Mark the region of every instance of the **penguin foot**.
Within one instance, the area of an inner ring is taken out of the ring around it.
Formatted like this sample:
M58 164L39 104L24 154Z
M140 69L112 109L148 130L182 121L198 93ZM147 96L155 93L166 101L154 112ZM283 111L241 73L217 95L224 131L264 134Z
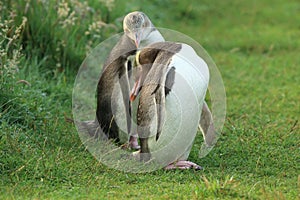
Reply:
M175 162L170 164L164 168L165 170L180 169L188 169L200 170L204 169L200 166L192 162L188 161L177 161Z
M137 137L133 136L130 136L129 143L129 147L133 150L139 150L141 148L139 144L138 145L138 141Z

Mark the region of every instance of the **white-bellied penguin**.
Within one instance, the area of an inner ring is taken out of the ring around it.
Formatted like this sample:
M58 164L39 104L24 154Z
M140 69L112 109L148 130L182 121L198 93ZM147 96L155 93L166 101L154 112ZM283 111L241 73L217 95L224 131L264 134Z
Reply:
M162 36L159 32L153 25L148 17L144 13L136 11L126 15L123 21L123 28L125 33L111 51L105 63L104 64L102 73L97 86L97 107L96 116L102 131L109 139L113 139L117 142L124 142L120 141L121 133L131 133L131 105L129 98L130 91L129 89L130 85L129 80L132 67L130 56L134 54L138 48L141 48L146 45L164 40ZM129 143L132 148L137 149L139 148L136 137L131 136Z
M137 115L137 128L141 147L140 154L141 160L145 161L154 160L163 166L167 169L172 169L176 168L185 169L190 168L201 169L200 165L187 161L194 139L196 135L201 117L201 113L204 109L204 119L200 122L205 142L207 139L205 134L209 131L214 131L211 118L211 114L204 100L209 82L209 72L208 67L204 60L197 55L193 48L186 44L170 42L159 42L148 46L141 50L137 55L136 59L138 64L139 74L137 75L135 84L131 92L130 98L132 102L139 93L139 101Z

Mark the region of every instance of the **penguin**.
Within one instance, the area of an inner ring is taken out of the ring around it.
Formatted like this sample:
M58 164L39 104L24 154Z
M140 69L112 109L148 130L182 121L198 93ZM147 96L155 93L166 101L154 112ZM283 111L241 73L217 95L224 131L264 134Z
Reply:
M208 67L204 60L197 55L193 48L186 44L171 42L159 42L147 46L137 53L136 59L139 70L135 83L131 91L130 100L134 101L139 94L139 100L137 114L137 128L141 148L139 153L141 161L155 160L166 169L187 169L192 168L198 170L203 168L194 162L187 161L195 137L200 123L202 133L206 142L209 136L208 132L214 132L213 124L210 111L207 106L204 100L208 86L209 80L209 72Z
M101 133L105 135L108 139L116 140L114 141L120 145L127 141L122 140L122 134L126 139L126 135L130 134L129 143L130 148L135 149L140 149L137 141L137 137L131 130L131 108L132 106L129 100L131 72L132 70L132 57L138 49L155 42L164 41L163 37L160 33L154 26L148 17L142 12L136 11L126 15L123 21L123 29L125 34L123 34L118 42L111 51L103 66L103 70L97 85L97 98L96 119L101 129Z

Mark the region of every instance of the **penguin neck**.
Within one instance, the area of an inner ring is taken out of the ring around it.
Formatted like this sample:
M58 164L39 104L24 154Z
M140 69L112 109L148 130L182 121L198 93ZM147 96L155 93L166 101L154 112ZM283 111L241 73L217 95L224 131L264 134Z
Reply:
M145 47L150 44L158 42L162 42L165 41L165 40L161 34L157 29L153 29L155 30L151 31L147 38L145 40L141 41L141 43L139 47L141 49Z

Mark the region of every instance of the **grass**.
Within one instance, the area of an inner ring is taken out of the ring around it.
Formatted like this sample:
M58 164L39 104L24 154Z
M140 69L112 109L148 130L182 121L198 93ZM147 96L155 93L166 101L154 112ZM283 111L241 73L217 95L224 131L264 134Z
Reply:
M26 1L3 1L1 16L1 25L10 16L9 10L14 10L18 14L9 24L8 32L0 36L1 53L0 88L0 199L117 199L121 198L172 199L300 199L300 131L299 124L300 80L299 71L300 59L298 53L300 49L299 2L295 0L282 1L278 0L250 1L181 1L176 0L156 1L152 4L148 1L116 1L111 11L103 4L91 0L87 2L91 11L81 10L86 12L83 19L65 27L58 23L66 20L58 18L53 1L46 11L41 2L33 0L25 13ZM227 100L227 116L223 133L217 144L210 154L202 159L198 159L198 150L201 146L199 134L189 159L200 164L206 169L200 172L190 171L167 171L159 170L151 173L141 174L124 173L108 168L94 159L81 142L73 123L69 123L72 116L71 109L71 99L73 84L78 68L88 50L110 35L120 30L121 22L117 18L132 10L142 10L148 14L156 26L173 29L186 34L197 40L209 53L219 68L226 88ZM105 30L90 29L91 34L85 34L94 20L108 24ZM10 43L8 38L13 38L15 31L22 21L22 15L27 17L26 25L18 36ZM81 6L80 1L66 1L71 10L78 12L86 6ZM40 21L45 12L47 17ZM175 6L166 6L175 2Z

